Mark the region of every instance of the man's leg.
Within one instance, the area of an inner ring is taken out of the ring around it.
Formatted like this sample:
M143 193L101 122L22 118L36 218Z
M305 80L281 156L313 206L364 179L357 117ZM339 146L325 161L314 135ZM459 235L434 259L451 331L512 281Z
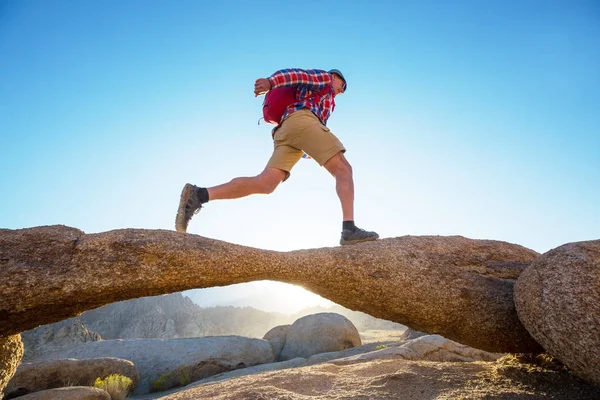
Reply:
M184 186L180 197L180 201L175 223L177 232L186 232L190 220L202 207L202 205L210 200L227 199L234 199L254 194L262 193L267 194L272 193L281 182L286 179L288 172L275 168L268 167L260 174L253 177L242 177L236 178L227 183L210 188L198 187L189 183Z
M348 244L377 239L378 233L366 231L355 226L354 221L354 188L352 167L344 156L345 148L336 136L313 114L308 110L299 110L289 118L288 126L293 126L297 128L290 139L295 147L304 151L333 175L336 181L336 191L341 203L343 218L341 244Z
M275 189L287 176L287 172L276 168L271 168L267 167L261 174L253 177L239 177L234 179L227 183L212 187L207 188L209 200L234 199L244 197L253 194L271 194Z
M354 187L352 169L350 164L345 157L341 150L322 165L333 175L336 180L336 191L341 202L343 217L343 227L340 242L343 245L368 241L379 239L378 233L366 231L355 226L354 221Z
M328 160L323 166L329 171L336 181L336 191L341 203L343 216L343 221L354 221L354 185L353 181L352 168L342 152L340 151Z
M287 136L281 133L285 131L280 128L275 136L273 153L263 172L257 176L236 178L227 183L208 188L196 186L188 183L184 187L180 197L180 201L175 223L177 232L186 232L190 219L201 209L203 204L209 201L227 199L235 199L254 194L271 194L279 184L288 178L291 170L301 157L304 152L287 144L278 138Z

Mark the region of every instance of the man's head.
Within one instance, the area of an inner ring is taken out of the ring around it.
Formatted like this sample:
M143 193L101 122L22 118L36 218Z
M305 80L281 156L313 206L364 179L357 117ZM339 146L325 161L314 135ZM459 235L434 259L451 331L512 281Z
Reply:
M333 79L332 82L333 87L336 95L340 94L345 92L347 86L346 81L343 75L340 71L336 69L333 69L328 71L328 73L332 74Z

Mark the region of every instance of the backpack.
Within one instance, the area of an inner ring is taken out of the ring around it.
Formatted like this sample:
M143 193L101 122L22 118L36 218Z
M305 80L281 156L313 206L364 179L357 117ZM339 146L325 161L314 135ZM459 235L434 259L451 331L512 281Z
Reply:
M273 89L267 92L263 104L263 117L266 122L278 126L285 111L288 106L296 102L296 96L297 86L289 86L287 87L282 87Z
M263 103L263 116L265 121L276 126L280 123L283 116L288 106L300 101L319 95L324 95L330 90L328 86L324 87L321 91L317 92L310 96L304 99L296 100L297 85L291 86L276 88L271 90L266 93L264 102Z

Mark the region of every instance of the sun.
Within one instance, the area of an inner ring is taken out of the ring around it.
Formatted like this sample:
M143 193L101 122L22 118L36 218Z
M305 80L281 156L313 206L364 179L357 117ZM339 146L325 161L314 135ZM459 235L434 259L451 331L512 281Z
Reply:
M271 298L273 302L271 311L281 312L289 314L295 313L305 308L318 306L329 307L336 304L299 286L275 281L257 281L252 284L259 290L269 292Z

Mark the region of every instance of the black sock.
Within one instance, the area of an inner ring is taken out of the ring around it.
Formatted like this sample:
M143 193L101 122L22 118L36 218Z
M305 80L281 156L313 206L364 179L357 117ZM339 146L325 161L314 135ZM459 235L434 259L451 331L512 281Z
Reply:
M200 188L199 189L199 194L200 202L203 204L208 202L209 200L209 194L207 189L202 187Z
M351 221L343 221L343 230L349 230L353 232L356 228L353 220L349 220Z

